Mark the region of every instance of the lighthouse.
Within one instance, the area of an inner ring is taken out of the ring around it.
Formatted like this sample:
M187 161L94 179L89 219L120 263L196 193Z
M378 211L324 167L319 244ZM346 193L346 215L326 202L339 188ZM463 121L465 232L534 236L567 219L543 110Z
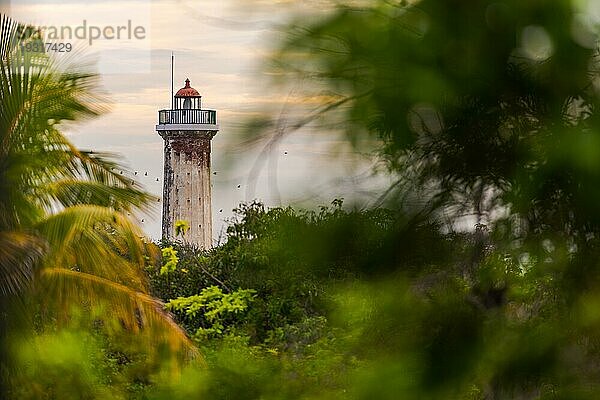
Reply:
M173 99L172 110L159 110L159 122L155 129L164 141L164 169L162 225L162 237L167 240L180 239L187 243L202 249L209 249L212 245L211 177L211 141L218 131L216 111L202 109L201 97L198 91L190 86L190 80L186 79L184 87L177 91ZM187 229L180 231L181 236L176 238L175 225L179 221L184 221Z

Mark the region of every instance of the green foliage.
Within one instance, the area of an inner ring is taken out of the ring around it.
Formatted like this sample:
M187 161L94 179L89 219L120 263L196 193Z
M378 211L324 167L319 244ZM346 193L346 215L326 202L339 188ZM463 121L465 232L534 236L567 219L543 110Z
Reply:
M352 378L365 361L363 351L372 352L372 342L361 349L359 338L382 324L365 318L376 312L374 306L364 302L365 293L357 292L355 286L362 280L375 281L387 276L392 265L376 265L373 261L395 253L400 242L405 256L396 262L410 276L417 276L434 269L435 262L452 259L459 260L466 250L458 250L459 246L467 247L467 239L456 235L451 242L426 222L409 221L398 213L384 210L364 211L344 211L340 200L330 207L323 207L316 211L297 211L290 208L267 209L260 203L241 204L228 230L229 234L226 244L207 253L176 245L185 273L179 267L167 280L155 269L150 269L152 285L190 334L196 336L209 365L208 372L197 372L196 378L211 388L231 375L236 377L222 395L222 388L211 394L199 387L195 391L211 398L224 398L242 393L258 397L281 396L286 398L327 397L345 398ZM413 245L414 240L437 238L436 253L426 252ZM229 296L236 296L238 292L247 298L234 307L221 301ZM240 358L223 368L219 363L224 356ZM240 363L259 365L261 369L246 370ZM410 266L420 262L428 265L423 271ZM268 371L272 381L264 381L264 370ZM332 243L340 244L343 250L329 248ZM376 266L381 268L378 272L371 269ZM168 390L180 391L183 387ZM388 293L388 287L380 295Z
M292 26L274 59L279 68L274 76L313 82L306 91L308 96L329 99L314 118L327 118L355 141L367 137L376 140L389 169L398 176L398 182L386 195L395 206L416 208L451 221L464 213L478 214L485 224L494 211L510 208L512 221L535 231L543 225L548 233L565 232L566 226L584 233L598 222L596 181L598 172L598 117L595 112L598 105L598 28L591 11L595 3L590 1L557 0L551 7L544 2L432 0L413 2L373 0L339 5L335 10L313 23L300 20Z
M17 367L10 378L14 380L11 386L12 390L9 398L38 400L39 399L87 399L122 398L103 383L104 376L97 366L101 364L102 356L93 338L88 335L71 332L62 332L58 334L37 335L32 342L22 339L12 345Z
M167 275L175 271L177 267L179 260L177 256L177 251L173 249L174 248L170 246L161 249L163 260L163 264L160 270L160 275Z
M190 228L190 226L188 222L183 220L177 220L174 225L175 238L176 237L180 237L178 236L184 237L187 232Z
M211 286L201 290L198 295L186 297L181 297L169 301L165 307L169 310L179 311L184 313L188 318L199 320L202 326L196 331L195 336L198 340L207 337L219 336L227 332L227 322L231 317L236 318L240 314L247 310L257 291L250 289L243 289L237 290L231 293L223 293L221 289L215 286Z
M450 242L443 239L436 231L436 227L425 223L410 223L402 216L386 210L344 212L339 205L321 208L318 212L296 211L290 208L266 209L261 203L241 204L236 211L236 216L228 228L228 239L225 244L208 252L201 252L176 244L162 244L166 248L171 246L178 251L179 267L166 277L156 269L149 269L152 292L164 301L198 295L203 288L215 286L227 293L249 288L255 290L257 295L247 313L238 321L237 329L250 337L252 344L260 344L272 335L271 330L303 322L307 318L323 315L327 309L327 287L333 282L359 277L372 278L385 273L393 265L387 262L375 263L377 259L385 260L388 254L393 257L399 244L404 257L398 260L408 272L420 262L431 265L451 255ZM200 322L191 320L183 313L175 311L178 321L182 323L191 335L201 327ZM431 239L432 247L427 250L415 245L418 241Z

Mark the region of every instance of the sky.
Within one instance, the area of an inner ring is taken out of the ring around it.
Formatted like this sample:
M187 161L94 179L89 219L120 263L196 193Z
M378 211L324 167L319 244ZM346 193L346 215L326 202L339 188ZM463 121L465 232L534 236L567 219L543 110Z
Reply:
M163 181L163 142L155 130L158 110L169 108L170 90L171 51L175 56L174 91L183 86L186 77L201 94L204 108L217 110L220 131L213 140L212 156L213 214L213 239L221 240L228 219L232 217L232 209L242 202L258 199L269 206L290 205L313 208L340 197L359 206L371 204L376 197L377 188L389 184L389 177L372 175L373 166L360 149L350 149L339 136L314 126L287 134L275 147L265 150L264 144L249 145L245 133L248 120L265 113L279 114L289 104L298 103L310 111L310 100L298 95L302 90L296 82L280 86L272 86L268 67L268 58L277 42L285 37L280 28L293 17L317 18L325 14L331 4L325 0L298 2L286 0L101 1L37 0L13 1L0 0L3 8L17 20L42 26L76 28L85 24L86 38L55 39L56 43L73 43L74 49L71 54L56 54L57 59L92 64L100 75L106 113L92 121L64 127L65 134L80 148L119 154L131 173L147 190L160 197ZM119 26L126 26L130 20L132 27L141 27L143 40L133 36L110 39L94 38L90 28L108 29L107 38ZM161 206L158 202L152 215L134 215L150 238L159 239Z

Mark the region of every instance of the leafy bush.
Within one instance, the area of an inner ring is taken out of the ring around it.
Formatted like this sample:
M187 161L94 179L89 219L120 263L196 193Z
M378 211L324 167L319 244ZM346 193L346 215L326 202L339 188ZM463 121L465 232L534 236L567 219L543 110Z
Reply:
M194 324L199 324L200 326L195 333L195 337L201 340L210 337L220 336L226 333L226 324L229 325L233 319L237 319L248 307L254 298L256 291L251 289L240 289L228 294L224 294L221 289L215 286L211 286L201 290L199 294L187 297L181 297L169 301L166 305L166 309L181 312Z

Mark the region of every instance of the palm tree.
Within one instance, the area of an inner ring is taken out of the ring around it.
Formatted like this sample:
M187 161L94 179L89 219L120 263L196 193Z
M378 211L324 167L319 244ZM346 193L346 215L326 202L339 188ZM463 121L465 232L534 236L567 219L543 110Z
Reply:
M68 62L57 63L49 54L28 52L24 45L43 40L35 30L19 24L0 14L1 33L0 50L0 181L0 278L1 320L3 339L13 324L16 304L22 304L42 292L45 310L68 312L69 305L85 301L86 306L101 305L108 308L102 318L117 318L126 328L136 331L154 328L157 336L167 341L172 347L189 348L189 342L183 332L162 310L162 305L150 296L143 272L147 257L152 255L152 247L142 239L142 231L125 215L148 209L152 197L134 182L119 173L123 169L110 155L78 150L59 131L62 122L78 121L99 115L102 99L94 95L98 76Z

